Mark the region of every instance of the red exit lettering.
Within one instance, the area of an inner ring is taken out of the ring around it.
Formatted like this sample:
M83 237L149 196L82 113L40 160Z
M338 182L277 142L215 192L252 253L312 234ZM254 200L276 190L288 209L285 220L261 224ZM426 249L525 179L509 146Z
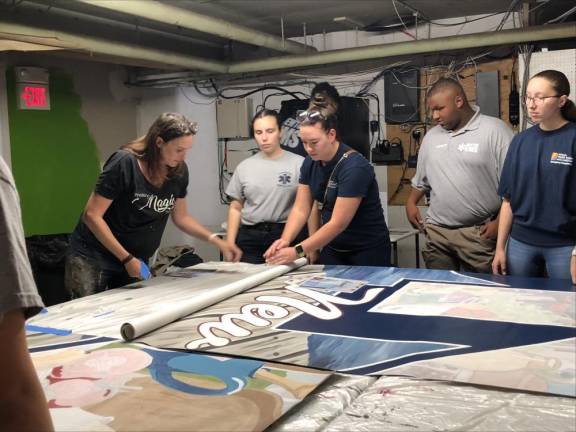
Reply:
M46 88L42 87L25 86L22 91L21 98L25 101L26 107L47 107L46 98Z

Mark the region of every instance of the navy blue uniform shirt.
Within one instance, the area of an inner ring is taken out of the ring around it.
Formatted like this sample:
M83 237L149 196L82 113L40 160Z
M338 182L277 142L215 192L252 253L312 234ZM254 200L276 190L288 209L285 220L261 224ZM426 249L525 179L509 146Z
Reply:
M335 203L337 197L362 197L361 203L347 228L332 241L328 246L340 251L355 251L373 247L389 241L389 235L380 200L378 187L373 168L365 158L357 152L352 153L337 166L329 185L328 181L332 172L344 153L351 148L341 143L334 158L324 165L319 161L313 161L308 155L304 160L301 170L299 183L309 186L314 200L323 203L325 190L328 186L325 204L321 212L323 225L330 220Z
M554 131L544 131L537 125L515 136L510 145L502 173L498 193L510 201L514 218L510 235L514 239L534 246L557 247L572 245L576 242L576 175L574 167L574 153L576 145L576 124L569 123Z

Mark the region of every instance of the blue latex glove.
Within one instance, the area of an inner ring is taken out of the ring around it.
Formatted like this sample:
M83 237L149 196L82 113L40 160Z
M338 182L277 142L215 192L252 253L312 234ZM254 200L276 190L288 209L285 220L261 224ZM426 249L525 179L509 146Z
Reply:
M149 268L144 261L140 259L140 276L142 280L147 280L151 278L151 274Z

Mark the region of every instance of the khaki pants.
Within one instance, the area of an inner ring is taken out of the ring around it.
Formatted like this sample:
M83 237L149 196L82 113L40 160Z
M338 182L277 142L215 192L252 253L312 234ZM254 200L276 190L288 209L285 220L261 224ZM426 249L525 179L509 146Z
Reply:
M426 227L426 242L423 248L422 253L427 268L484 273L491 273L491 264L495 253L496 240L487 239L480 235L481 225L461 228L446 228L429 224Z

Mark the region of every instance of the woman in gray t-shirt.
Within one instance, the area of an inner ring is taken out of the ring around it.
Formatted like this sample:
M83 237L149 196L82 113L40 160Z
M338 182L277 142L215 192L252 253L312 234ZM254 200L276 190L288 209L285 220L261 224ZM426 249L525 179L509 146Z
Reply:
M225 192L231 199L228 215L227 240L230 245L237 245L243 252L241 261L257 264L264 263L263 254L280 235L294 202L298 185L299 172L304 158L291 152L283 150L280 145L281 130L278 113L273 110L263 109L254 116L251 126L252 133L260 152L242 161L237 167ZM314 231L318 224L318 214L312 216L308 227Z

